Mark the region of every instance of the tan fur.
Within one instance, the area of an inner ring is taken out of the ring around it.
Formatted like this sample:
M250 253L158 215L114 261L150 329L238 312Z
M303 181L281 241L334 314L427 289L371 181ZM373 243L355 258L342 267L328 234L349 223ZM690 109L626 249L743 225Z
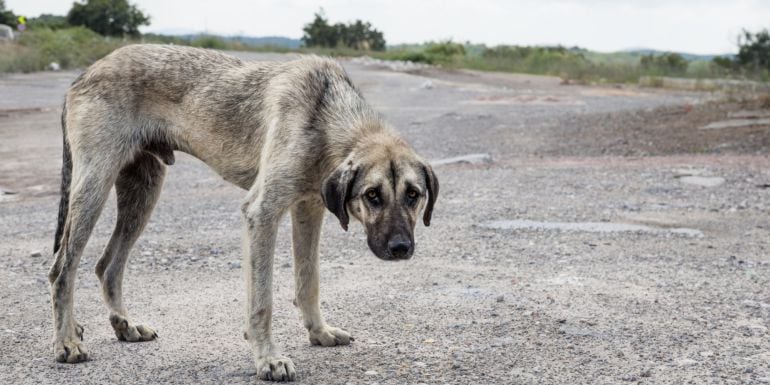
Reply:
M118 198L118 218L115 230L96 268L116 336L123 341L148 341L158 336L152 328L132 321L122 301L122 278L129 251L144 227L159 195L166 167L174 162L173 151L184 151L201 159L227 180L249 191L242 206L244 235L244 270L248 289L245 336L253 350L259 378L271 380L294 380L296 373L292 361L280 354L271 337L273 255L279 221L287 212L291 212L296 299L311 343L324 346L347 345L352 339L349 332L327 325L319 309L318 247L324 211L330 209L346 229L349 215L364 223L372 251L382 259L405 259L412 256L414 227L420 211L426 206L424 220L427 226L438 191L438 183L432 170L365 102L340 65L330 59L307 57L285 63L247 63L214 51L166 46L138 45L121 48L93 65L75 82L67 94L63 122L65 145L60 219L55 248L61 245L49 275L53 298L55 356L59 362L78 362L88 359L81 342L83 329L74 319L72 302L77 264L111 187L115 186ZM377 189L379 204L366 195L371 189Z

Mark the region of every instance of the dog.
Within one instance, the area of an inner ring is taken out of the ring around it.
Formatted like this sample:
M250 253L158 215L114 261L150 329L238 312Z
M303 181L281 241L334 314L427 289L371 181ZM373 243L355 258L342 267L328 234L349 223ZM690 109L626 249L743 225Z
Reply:
M319 237L326 208L333 213L347 232L351 216L363 224L370 250L382 260L408 260L414 252L414 229L421 212L424 225L429 226L440 185L431 167L369 106L339 63L331 59L309 56L286 62L246 62L216 51L172 46L139 44L122 47L90 66L72 85L66 95L62 116L63 152L61 199L54 248L55 260L49 272L54 319L54 356L58 362L76 363L89 359L82 344L83 329L73 315L74 282L79 259L113 185L116 191L118 216L115 230L95 268L117 339L130 342L154 340L158 335L151 327L133 322L122 300L122 279L129 252L147 222L159 196L167 166L174 164L174 151L182 151L200 159L228 181L248 191L241 207L243 219L244 268L247 285L247 310L244 336L252 348L258 375L263 380L292 381L297 375L291 359L281 355L271 336L272 296L271 290L275 240L280 219L289 211L291 218L296 302L312 344L325 346L346 345L353 340L347 331L326 324L319 308Z

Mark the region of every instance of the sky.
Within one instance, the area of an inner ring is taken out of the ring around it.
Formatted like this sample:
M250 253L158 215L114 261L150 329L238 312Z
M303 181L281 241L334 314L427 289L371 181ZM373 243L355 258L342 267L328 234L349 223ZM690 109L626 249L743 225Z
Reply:
M339 0L317 1L295 0L221 0L206 2L187 0L129 0L153 18L151 26L142 28L143 32L175 33L206 32L227 35L302 37L302 26L311 21L315 12L322 8L330 22L347 22L359 19L371 22L374 27L382 31L388 44L412 43L450 39L492 45L504 44L577 46L603 52L608 52L634 48L645 48L701 54L736 53L736 38L743 28L754 31L770 27L770 0L756 0L503 0ZM32 17L43 13L66 14L73 2L65 0L6 0L6 6L16 13Z

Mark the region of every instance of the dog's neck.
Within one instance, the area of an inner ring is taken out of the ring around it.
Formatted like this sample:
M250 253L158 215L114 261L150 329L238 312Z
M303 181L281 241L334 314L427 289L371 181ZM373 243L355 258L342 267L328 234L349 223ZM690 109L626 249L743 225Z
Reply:
M365 152L373 146L392 145L407 145L394 129L356 93L348 93L345 99L336 98L324 113L326 117L323 128L327 142L327 148L325 171L329 173L343 162L352 154Z

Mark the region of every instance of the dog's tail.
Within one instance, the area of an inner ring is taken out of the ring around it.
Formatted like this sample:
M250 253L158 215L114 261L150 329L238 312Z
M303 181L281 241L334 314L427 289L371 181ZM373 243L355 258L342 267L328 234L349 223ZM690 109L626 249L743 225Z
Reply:
M70 147L67 138L66 118L67 110L66 100L65 98L61 119L63 139L62 179L60 192L61 196L60 200L57 227L54 242L53 253L56 254L60 247L66 220L68 215L70 188L72 173L72 156Z

